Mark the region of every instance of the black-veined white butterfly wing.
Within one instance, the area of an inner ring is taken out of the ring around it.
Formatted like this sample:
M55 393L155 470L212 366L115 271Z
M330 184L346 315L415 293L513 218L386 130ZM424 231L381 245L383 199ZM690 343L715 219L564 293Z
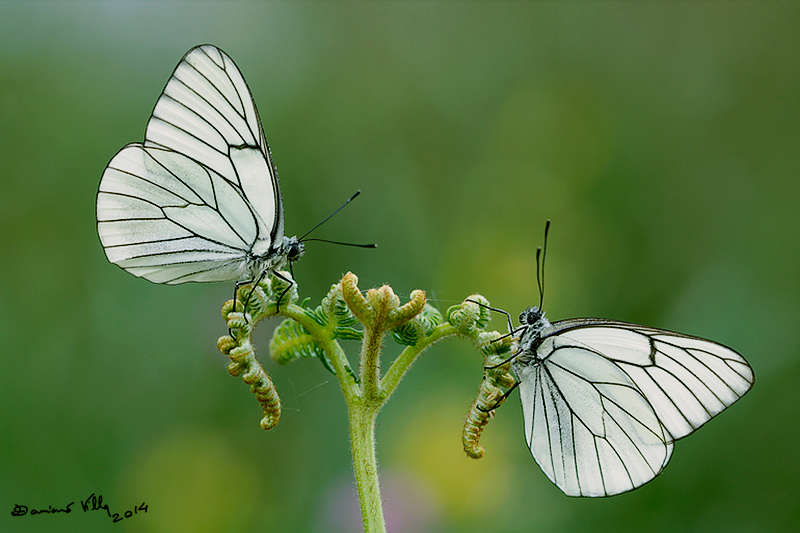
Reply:
M687 436L748 392L754 382L753 370L742 355L731 349L713 341L669 331L616 321L596 319L576 319L557 322L554 326L560 331L560 335L589 346L624 370L636 384L654 408L659 419L674 440Z
M604 496L628 491L649 481L661 471L671 455L672 447L669 437L650 404L627 374L618 366L588 347L558 336L545 338L538 350L542 363L517 367L527 442L536 461L551 480L569 496Z
M221 50L211 45L203 45L190 50L176 68L157 103L147 127L146 144L155 144L186 155L215 172L242 190L255 215L260 215L261 230L268 229L262 236L269 235L273 227L283 236L280 190L276 175L255 103L243 76L231 58Z
M246 279L267 268L275 268L283 262L283 217L279 185L253 99L239 70L225 53L209 44L191 49L179 63L157 103L148 125L144 144L134 143L125 147L112 159L103 175L97 199L98 232L109 260L136 275L158 283L181 283L189 281L222 281Z
M557 322L541 333L542 339L537 345L538 364L517 364L527 440L534 457L552 481L567 494L573 496L607 496L629 491L646 483L659 474L670 458L674 441L691 433L746 393L753 384L754 376L751 368L740 354L718 343L663 330L601 319L576 319Z

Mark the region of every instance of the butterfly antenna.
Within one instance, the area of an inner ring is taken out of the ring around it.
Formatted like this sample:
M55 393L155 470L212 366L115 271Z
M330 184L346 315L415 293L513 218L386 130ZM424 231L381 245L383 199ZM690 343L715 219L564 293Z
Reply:
M537 282L540 294L539 309L542 309L544 293L544 284L545 262L547 246L547 241L551 222L549 218L546 222L544 233L544 240L543 247L537 248L536 263L537 261ZM541 264L540 261L540 255L541 257Z
M332 213L323 220L317 224L310 230L298 239L302 241L311 233L323 224L329 220L340 211L362 192L358 189L353 195L338 208Z
M542 246L538 246L536 252L536 273L537 285L540 296L539 308L540 310L542 305L543 299L543 286L542 288L540 261L542 254Z
M315 239L304 239L303 242L309 242L313 241L318 242L323 242L332 244L349 246L365 248L376 248L377 244L373 243L369 244L364 244L354 243L335 241L324 239L319 239L313 238Z

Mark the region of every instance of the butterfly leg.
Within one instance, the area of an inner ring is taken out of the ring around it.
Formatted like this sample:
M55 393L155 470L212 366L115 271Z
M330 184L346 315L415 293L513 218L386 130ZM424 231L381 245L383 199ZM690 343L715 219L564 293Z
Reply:
M479 302L467 299L466 301L476 304L486 309L504 314L507 318L508 322L508 328L509 334L499 338L501 339L505 337L514 333L513 323L512 322L511 315L506 311L501 309L488 306Z
M281 275L279 272L275 271L273 275L278 278L289 284L289 285L279 296L276 303L276 308L280 308L281 302L283 298L289 291L295 283L292 279L289 279Z
M233 299L234 304L233 309L235 312L238 293L239 289L243 286L249 284L253 284L251 289L242 303L243 305L243 315L246 311L247 305L257 285L262 281L265 276L267 272L262 272L257 279L253 279L240 281L235 284ZM233 335L229 327L229 329L229 335Z
M236 309L236 305L238 293L239 289L244 285L252 283L254 280L250 279L252 280L245 280L236 282L233 297L233 304L234 302L233 311L237 310Z
M504 393L500 397L494 404L494 405L487 409L477 406L477 409L484 412L489 412L493 411L499 407L508 397L520 384L520 381L518 380Z
M263 271L255 280L253 280L244 283L252 283L252 287L244 301L244 310L246 307L249 302L250 298L258 285L267 275L267 271Z
M522 351L523 350L520 350L513 354L509 357L506 359L495 365L484 367L484 370L490 370L495 369L508 363L514 360Z
M236 282L233 295L233 307L232 311L235 312L236 310L236 305L238 293L239 289L244 285L251 283L254 280L245 280ZM228 332L229 336L233 337L232 331L228 327ZM245 310L246 304L243 307L243 311Z

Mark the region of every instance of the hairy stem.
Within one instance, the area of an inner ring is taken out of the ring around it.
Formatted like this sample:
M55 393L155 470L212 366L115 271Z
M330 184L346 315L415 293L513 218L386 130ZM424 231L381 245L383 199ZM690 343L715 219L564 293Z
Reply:
M388 285L362 293L357 284L358 278L349 272L333 287L320 306L314 309L298 305L296 292L291 293L279 308L275 299L276 294L286 294L287 273L272 279L271 286L259 286L249 293L247 310L240 302L229 301L222 308L230 333L218 340L219 349L230 356L229 372L233 375L241 375L256 395L266 414L261 426L270 430L280 417L280 401L269 377L257 361L250 337L254 324L267 317L279 315L288 319L276 329L270 346L274 361L283 364L301 357L318 357L337 377L347 406L353 464L364 530L369 533L385 533L386 529L378 475L375 434L377 415L417 357L435 342L456 335L481 345L480 314L488 302L481 307L475 300L486 301L481 295L474 295L464 303L450 308L444 321L441 313L427 304L424 291L413 291L408 302L403 304ZM464 436L467 451L480 450L477 442L481 430L490 417L482 411L467 420ZM381 353L385 337L389 334L406 347L381 378ZM338 339L362 339L358 376L354 373ZM489 341L500 336L494 333ZM354 327L359 322L364 329Z
M364 532L381 533L386 531L378 475L375 447L375 420L381 405L371 405L374 401L355 401L348 405L350 425L350 431L354 471L361 509Z

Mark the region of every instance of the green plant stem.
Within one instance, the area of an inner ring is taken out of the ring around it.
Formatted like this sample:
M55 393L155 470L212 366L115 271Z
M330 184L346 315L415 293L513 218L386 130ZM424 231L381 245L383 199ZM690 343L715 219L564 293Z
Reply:
M434 308L427 309L424 291L413 291L408 302L403 305L388 285L362 293L357 286L357 276L348 272L316 309L296 306L296 294L279 306L269 297L286 290L273 278L271 287L263 286L253 293L254 297L245 310L241 301L226 302L223 311L230 334L219 338L217 348L232 359L227 368L231 375L242 375L264 410L263 428L271 429L280 417L280 400L269 377L257 361L250 337L254 325L265 318L279 315L289 319L278 326L270 344L274 361L282 364L301 357L318 356L326 367L333 371L341 387L348 412L352 457L364 531L368 533L385 533L386 527L379 483L375 433L377 415L418 356L431 345L448 337L457 336L479 344L483 332L479 306L472 300L448 309L446 318ZM464 448L472 457L480 457L482 450L477 444L480 433L490 417L485 411L473 413L471 409L463 434ZM381 378L381 354L385 337L390 331L404 348ZM362 340L358 375L354 373L347 357L337 339L357 339ZM473 407L488 394L481 392ZM364 330L354 329L355 322L360 322ZM501 382L497 394L501 395L504 386ZM505 337L497 333L490 338ZM478 294L472 297L486 300Z
M366 342L361 358L371 361L370 366L374 366L374 371L362 369L362 382L360 388L346 369L348 362L340 344L333 339L332 332L308 317L299 306L289 305L282 311L283 315L297 321L315 337L327 354L342 389L348 411L353 464L362 516L364 532L386 533L379 482L375 446L375 423L377 415L386 399L379 394L365 394L366 390L378 391L378 381L379 369L377 361L380 348L380 338L375 342Z
M359 396L351 398L346 398L350 425L351 446L353 457L353 464L362 515L364 531L369 533L386 531L377 467L375 440L375 423L377 415L388 396L382 394L380 386L380 355L383 332L367 326L360 356L360 373L361 379Z
M406 347L388 369L382 381L383 392L388 396L391 395L415 359L426 349L434 343L447 337L456 334L457 330L452 326L448 324L443 324L436 327L430 335L415 345Z
M380 356L384 337L387 331L385 327L388 316L379 316L369 324L365 324L364 336L360 358L360 382L356 382L350 370L347 358L336 338L332 327L321 325L306 314L302 308L293 303L281 308L280 314L296 321L311 334L327 355L342 389L348 412L353 465L361 510L364 531L370 533L385 533L386 529L379 483L375 441L375 427L377 415L414 361L423 351L434 343L447 337L459 334L458 329L448 323L437 326L429 335L412 346L407 346L392 364L382 380L380 374ZM388 310L379 306L379 312Z
M367 402L378 402L378 410L383 402L381 398L380 367L380 353L382 345L383 330L376 331L375 329L366 326L365 331L365 335L360 356L360 368L361 382L363 397Z
M379 483L375 447L375 422L380 406L369 406L375 401L356 401L348 404L350 431L354 471L361 509L364 532L375 533L385 533L386 529Z
M353 380L351 374L347 371L348 363L346 356L338 342L333 338L333 333L329 328L323 327L306 315L301 307L291 304L282 310L281 315L293 319L302 325L316 340L327 354L341 387L348 406L352 399L359 396L358 386Z

